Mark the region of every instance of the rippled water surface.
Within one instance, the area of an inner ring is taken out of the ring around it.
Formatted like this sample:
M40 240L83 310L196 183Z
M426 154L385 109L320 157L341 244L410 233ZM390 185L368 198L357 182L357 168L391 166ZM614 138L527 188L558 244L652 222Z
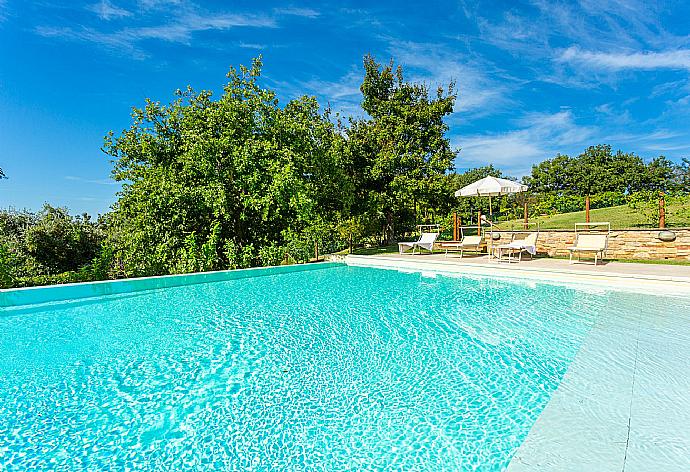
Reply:
M440 276L365 268L338 266L329 268L146 291L0 312L0 468L108 469L344 470L503 470L553 393L594 322L605 312L634 310L637 295L602 292L593 295L560 286Z

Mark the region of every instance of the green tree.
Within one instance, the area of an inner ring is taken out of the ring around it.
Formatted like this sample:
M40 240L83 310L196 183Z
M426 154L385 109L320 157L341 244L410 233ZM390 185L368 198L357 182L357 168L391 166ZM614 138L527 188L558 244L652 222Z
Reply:
M362 107L369 117L352 120L347 130L348 148L348 168L356 189L353 216L364 214L371 220L379 222L383 241L390 241L413 225L421 215L428 217L438 200L449 198L441 193L446 191L445 174L452 169L456 154L445 134L448 128L443 119L452 112L456 97L452 82L445 91L441 86L432 97L426 86L405 81L401 66L395 68L392 61L386 65L381 65L371 56L365 56L364 61L365 75L361 88L363 96Z
M217 269L261 263L259 255L263 246L284 246L294 239L304 238L316 222L321 220L336 221L349 202L352 190L342 162L343 137L331 121L328 109L322 113L314 97L303 97L279 107L275 92L259 86L261 59L255 59L251 68L231 69L222 96L213 101L211 92L180 91L169 106L147 100L145 108L133 110L133 124L116 137L112 132L106 137L104 151L114 158L113 177L124 184L111 218L113 245L117 247L127 274L143 275Z
M58 208L45 204L42 210L37 214L35 223L26 230L23 237L26 251L43 269L40 273L54 274L77 270L95 258L99 252L103 234L95 224L91 222L90 217L86 214L74 217L71 216L66 208Z
M672 162L662 156L653 159L647 164L638 156L632 153L625 153L619 150L614 154L610 145L589 146L584 152L575 157L559 154L554 158L543 161L533 166L531 174L523 179L535 193L573 194L583 196L609 192L624 194L648 190L661 190L673 186L676 168Z
M651 160L644 168L643 181L642 188L635 190L645 190L666 192L680 189L678 170L682 167L675 164L664 156L660 156Z
M675 179L678 190L684 193L690 193L690 159L686 158L683 158L680 164L676 168L676 174Z

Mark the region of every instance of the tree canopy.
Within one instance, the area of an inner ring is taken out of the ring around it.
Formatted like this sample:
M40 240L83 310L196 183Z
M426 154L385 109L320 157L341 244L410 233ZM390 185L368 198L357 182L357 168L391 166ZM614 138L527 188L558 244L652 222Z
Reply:
M247 266L269 261L268 247L284 246L324 220L334 220L350 206L352 192L342 164L342 136L330 120L328 110L322 111L314 98L304 97L292 101L280 109L275 92L260 87L257 82L262 62L257 58L251 68L231 69L221 98L213 101L211 92L186 89L170 106L148 101L143 109L134 109L132 126L116 138L112 133L106 138L105 151L114 158L114 178L125 183L112 213L113 242L119 249L129 273L142 275Z
M632 153L625 153L619 150L614 154L610 145L598 145L589 147L582 153L575 157L559 154L555 157L541 162L533 166L531 175L525 177L524 181L534 193L567 193L579 195L588 195L609 192L628 194L644 190L669 190L678 186L675 165L665 157L659 156L646 163L638 156Z
M383 240L391 241L396 235L396 222L408 223L416 219L419 208L426 210L435 207L439 200L446 200L444 180L445 174L453 169L456 152L452 149L446 134L448 127L443 119L452 112L456 97L452 83L445 89L439 87L433 97L425 85L406 82L400 65L396 68L392 61L386 65L381 65L371 56L365 56L364 61L365 76L361 88L363 98L362 107L369 117L360 119L351 119L346 134L349 151L351 176L358 192L354 211L367 215L369 221L377 221L382 229Z

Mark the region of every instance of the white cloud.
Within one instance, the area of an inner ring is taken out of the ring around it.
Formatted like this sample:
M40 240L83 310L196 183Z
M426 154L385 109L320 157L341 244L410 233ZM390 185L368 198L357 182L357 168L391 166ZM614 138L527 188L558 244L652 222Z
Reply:
M412 71L411 81L424 82L434 88L439 85L446 86L452 81L456 82L458 97L455 108L456 111L471 112L475 115L483 115L497 112L502 107L512 102L507 96L510 88L508 84L513 81L508 77L503 76L504 81L500 83L495 79L486 74L490 72L498 78L503 73L485 63L478 63L468 59L459 53L441 44L421 43L394 40L390 42L389 51L398 63L407 71L408 77Z
M283 8L278 8L274 9L274 12L281 15L286 15L297 16L307 18L316 18L320 16L320 12L310 8L290 7L285 7Z
M353 66L350 70L338 79L333 81L323 79L316 77L306 80L290 82L280 81L266 77L283 95L293 99L306 94L316 96L321 104L327 103L334 112L339 112L344 115L358 117L364 113L360 106L361 96L360 87L364 72L360 68Z
M638 153L645 158L681 151L687 152L690 148L687 133L661 128L642 131L630 130L626 124L618 124L619 132L609 132L610 118L606 118L603 123L605 127L578 124L570 110L564 110L553 114L537 113L527 113L514 122L516 128L505 132L478 134L454 139L454 145L461 148L456 163L456 168L463 169L493 164L510 175L519 176L529 174L532 165L560 154L576 155L582 152L586 147L597 144L609 144L615 149ZM604 103L603 111L614 111Z
M255 43L250 43L240 42L239 45L240 48L249 49L254 49L259 50L266 49L267 45L263 44Z
M88 10L98 15L98 17L102 19L107 21L118 18L127 17L131 16L133 14L131 12L125 9L116 6L107 0L102 0L98 3L92 4L86 7Z
M641 70L667 69L690 70L690 49L683 49L659 52L626 52L616 53L584 51L575 46L564 50L558 58L558 62L565 62L580 65L586 65L598 69L616 71L628 69Z
M90 27L78 27L80 28L41 26L34 29L37 34L47 37L59 37L64 39L94 43L121 53L127 53L138 59L143 59L147 55L137 46L140 42L151 39L177 43L190 44L194 33L212 30L226 30L238 27L273 28L277 26L273 18L262 15L226 13L201 13L180 7L180 12L167 22L151 26L128 27L111 31L103 31Z
M155 39L173 42L189 43L193 33L210 30L225 30L236 27L267 27L271 28L276 26L275 21L268 17L253 15L231 14L201 15L193 13L188 13L181 16L174 22L162 25L133 28L129 28L113 33L113 35L120 35L134 41L138 41L146 39Z
M532 113L526 114L516 122L518 128L507 132L475 135L458 140L457 144L461 149L456 164L459 169L493 164L512 175L520 176L530 173L531 165L542 160L553 157L558 153L564 153L583 149L590 142L596 131L593 127L576 125L571 111L565 110L554 114Z
M121 185L121 182L118 182L111 179L93 179L85 178L77 176L67 175L69 176L65 176L65 180L68 180L72 181L92 184L103 185Z

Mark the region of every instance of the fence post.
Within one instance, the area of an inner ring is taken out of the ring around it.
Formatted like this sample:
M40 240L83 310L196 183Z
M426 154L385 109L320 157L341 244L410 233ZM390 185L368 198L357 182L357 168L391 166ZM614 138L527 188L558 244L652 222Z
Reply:
M589 223L590 221L590 196L588 195L586 196L585 205L585 209L586 215L585 213L586 222Z
M659 228L664 230L665 226L665 199L664 194L663 192L659 192Z
M525 200L524 205L524 229L527 230L528 228L528 204L527 200Z

